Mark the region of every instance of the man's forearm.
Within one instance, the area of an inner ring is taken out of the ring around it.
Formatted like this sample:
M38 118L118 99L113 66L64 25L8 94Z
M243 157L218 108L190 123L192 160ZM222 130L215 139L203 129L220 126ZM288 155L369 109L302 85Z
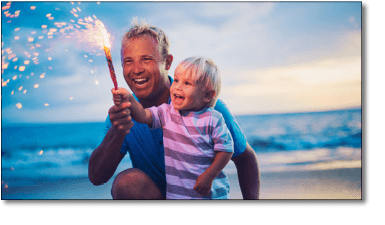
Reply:
M124 139L124 135L120 135L116 134L112 127L111 127L107 133L103 141L92 153L90 157L88 175L91 182L95 185L100 185L106 183L113 175L117 167L124 156L124 154L120 152L121 147Z
M236 165L238 176L238 178L242 194L244 199L259 199L260 187L260 173L257 158L255 152L248 143L246 149L241 155L237 156L232 159Z

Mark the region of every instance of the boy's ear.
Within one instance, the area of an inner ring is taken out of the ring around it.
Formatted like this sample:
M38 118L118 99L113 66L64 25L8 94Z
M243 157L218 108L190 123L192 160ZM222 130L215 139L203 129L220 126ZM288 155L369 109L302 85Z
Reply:
M206 103L212 102L211 101L215 96L216 94L214 90L209 90L211 91L206 91L205 95L204 93L203 101Z

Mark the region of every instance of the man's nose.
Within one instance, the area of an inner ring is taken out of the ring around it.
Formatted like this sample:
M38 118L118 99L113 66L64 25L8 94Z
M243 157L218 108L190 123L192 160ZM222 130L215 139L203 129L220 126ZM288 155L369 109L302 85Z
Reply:
M142 74L140 73L144 72L144 70L143 66L142 66L140 61L136 61L138 62L134 62L134 63L133 67L134 65L133 72L136 74Z

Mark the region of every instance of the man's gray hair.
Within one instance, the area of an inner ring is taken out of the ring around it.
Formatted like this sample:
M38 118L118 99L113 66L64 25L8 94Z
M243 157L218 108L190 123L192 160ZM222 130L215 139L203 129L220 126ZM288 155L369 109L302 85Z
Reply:
M204 57L200 57L194 56L196 57L190 57L186 59L179 63L175 70L175 74L186 74L190 78L194 79L198 83L203 84L207 90L211 91L211 90L215 91L215 95L210 104L211 107L214 107L220 93L221 89L221 79L220 72L218 68L212 59Z
M166 58L169 54L169 49L170 45L169 40L165 33L159 28L155 26L149 24L142 20L139 22L137 17L135 17L132 22L132 26L130 30L124 34L121 44L121 59L123 64L123 56L124 48L128 45L130 40L136 38L145 36L154 38L157 42L159 47L159 52L162 56L162 60L165 60Z

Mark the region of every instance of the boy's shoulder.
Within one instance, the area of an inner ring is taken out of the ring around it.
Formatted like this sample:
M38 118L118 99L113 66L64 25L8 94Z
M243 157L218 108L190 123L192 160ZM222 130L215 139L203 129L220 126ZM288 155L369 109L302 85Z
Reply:
M222 116L222 114L218 111L215 109L211 107L208 107L206 112L210 113L210 115L216 118L221 118Z
M207 107L207 108L201 111L195 116L199 118L200 119L206 118L209 119L211 122L212 120L217 121L222 120L223 118L222 114L218 111L211 107Z

